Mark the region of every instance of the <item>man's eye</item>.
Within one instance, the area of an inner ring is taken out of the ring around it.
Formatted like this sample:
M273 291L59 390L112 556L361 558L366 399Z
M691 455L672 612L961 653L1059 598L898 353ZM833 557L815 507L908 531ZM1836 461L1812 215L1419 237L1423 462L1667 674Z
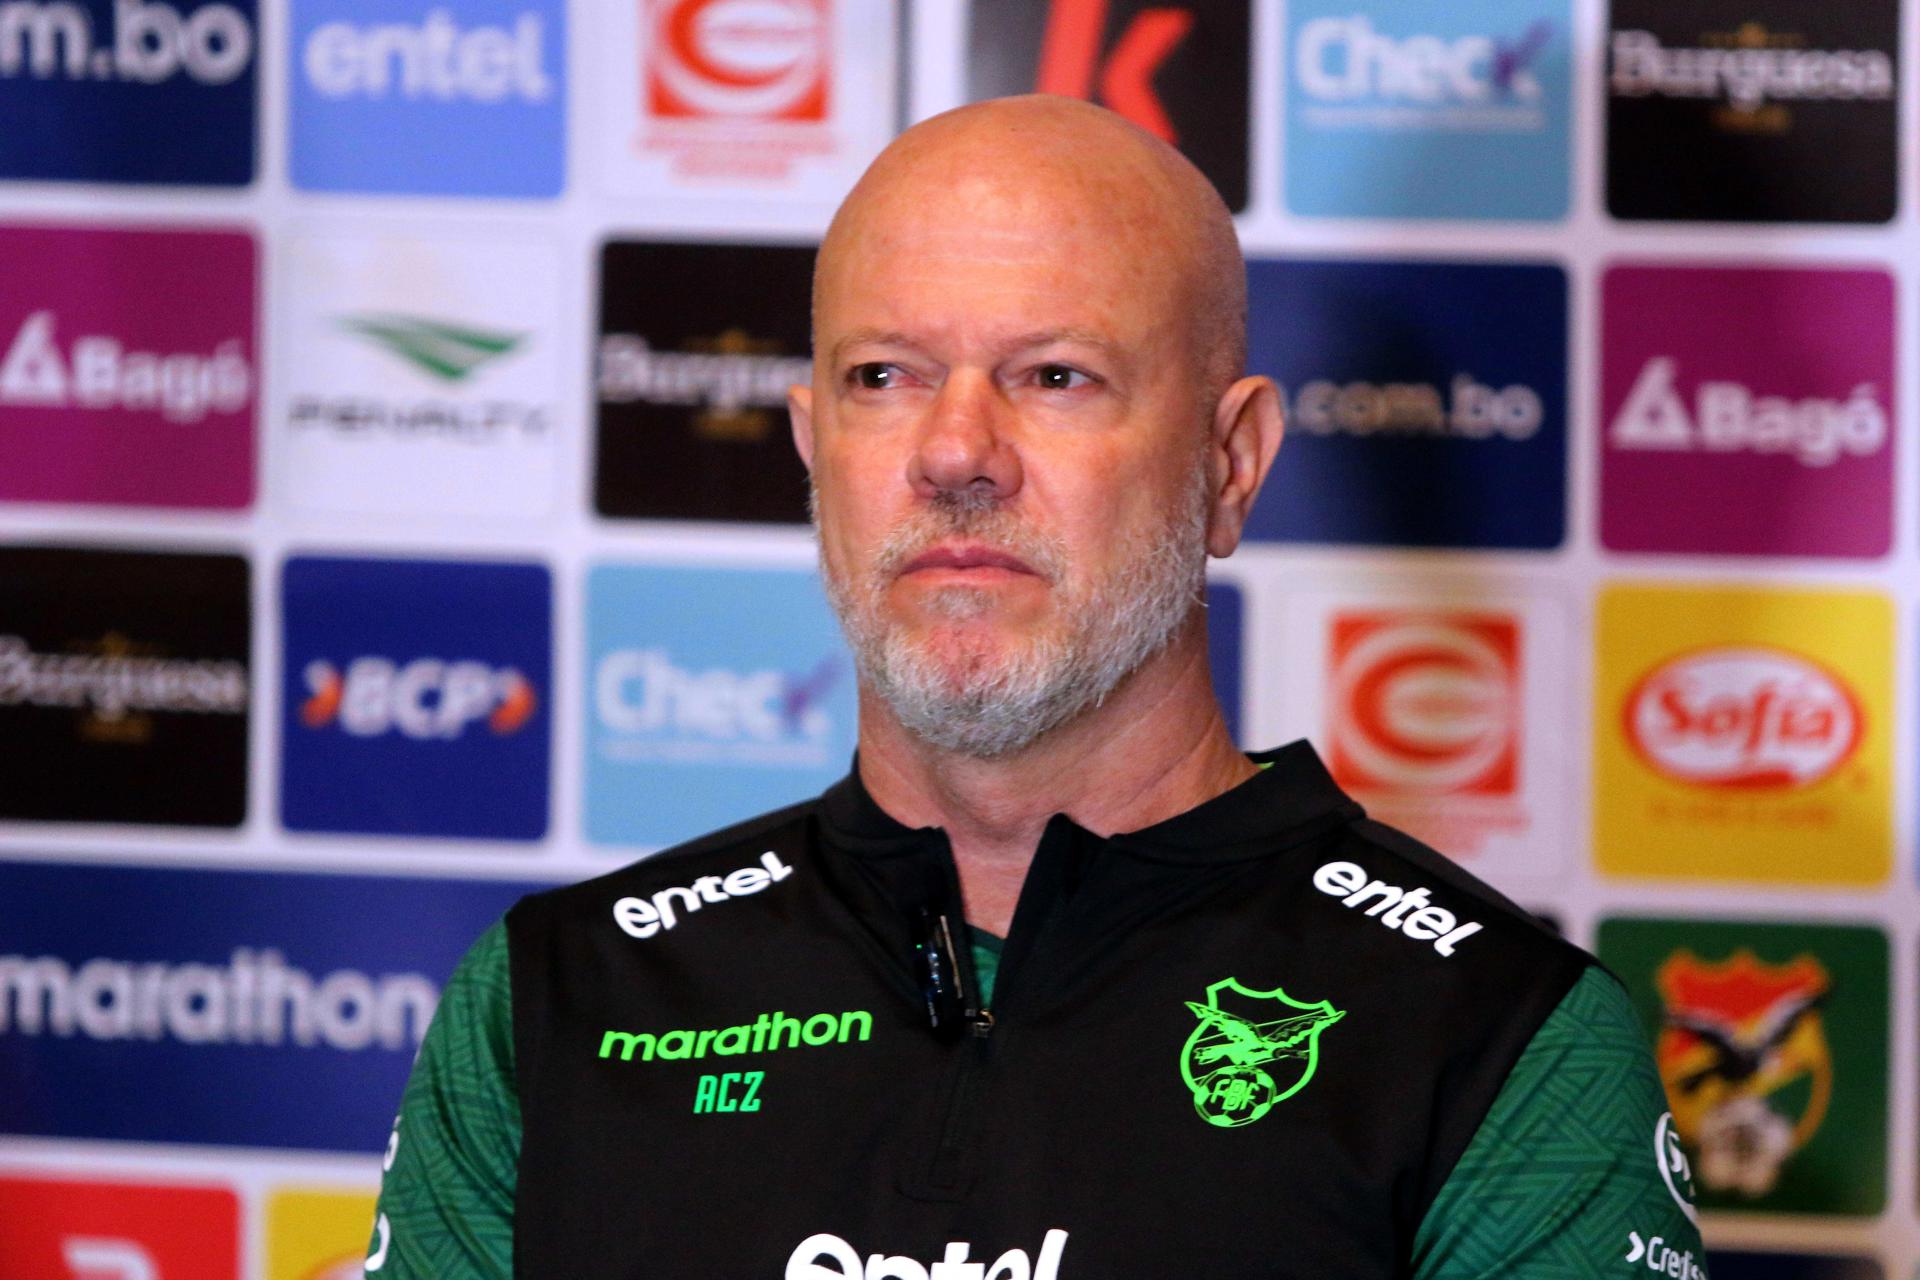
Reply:
M1035 371L1035 378L1038 385L1044 389L1053 390L1071 390L1088 384L1091 380L1088 375L1069 366L1058 364L1044 364Z
M870 362L857 365L851 370L851 380L857 386L864 389L880 390L896 386L900 383L900 371L895 367L886 363Z

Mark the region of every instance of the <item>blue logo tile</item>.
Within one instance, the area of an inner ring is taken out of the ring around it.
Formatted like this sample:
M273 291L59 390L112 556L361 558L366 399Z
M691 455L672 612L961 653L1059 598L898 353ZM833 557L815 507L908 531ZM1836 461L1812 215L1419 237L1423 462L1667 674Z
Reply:
M1258 540L1422 547L1545 549L1560 545L1565 529L1567 421L1567 284L1560 266L1289 260L1250 262L1250 367L1280 383L1288 422L1287 439L1249 522L1248 537Z
M550 197L563 185L566 29L564 0L464 0L457 7L433 0L293 0L290 37L291 167L294 185L309 190L464 196Z
M604 844L670 845L818 793L848 771L855 742L856 702L853 664L814 572L600 565L590 571L588 586L586 826L589 839Z
M286 661L282 681L282 821L292 830L537 841L546 832L548 811L551 591L548 571L540 565L423 561L293 558L285 565L283 611Z
M1209 657L1215 694L1221 705L1230 736L1243 747L1263 745L1246 743L1242 737L1243 711L1243 677L1244 601L1239 587L1220 582L1210 582L1206 590Z

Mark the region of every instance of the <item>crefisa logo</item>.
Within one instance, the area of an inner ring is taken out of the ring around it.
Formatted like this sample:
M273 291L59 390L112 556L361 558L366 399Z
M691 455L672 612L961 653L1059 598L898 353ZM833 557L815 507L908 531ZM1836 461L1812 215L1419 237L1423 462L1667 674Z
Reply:
M1695 786L1787 790L1808 786L1830 777L1852 758L1862 739L1864 715L1859 699L1840 676L1806 657L1783 650L1752 646L1731 646L1691 652L1669 660L1647 673L1628 695L1623 717L1627 739L1645 764L1664 777Z
M243 185L253 179L257 33L255 0L13 0L0 9L0 116L8 125L0 137L0 178L220 185Z

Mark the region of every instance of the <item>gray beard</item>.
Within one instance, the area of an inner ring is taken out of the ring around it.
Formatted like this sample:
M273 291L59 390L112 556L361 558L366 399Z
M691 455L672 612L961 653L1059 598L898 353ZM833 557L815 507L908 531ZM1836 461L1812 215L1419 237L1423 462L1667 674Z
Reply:
M1099 705L1128 677L1168 646L1195 608L1204 607L1206 517L1209 497L1204 467L1197 465L1179 510L1158 530L1130 538L1115 572L1079 597L1063 602L1060 629L1003 656L974 653L944 658L881 619L879 597L904 564L942 537L973 537L1011 551L1056 585L1066 565L1059 544L1026 528L990 495L943 492L925 509L894 530L878 552L866 581L849 586L821 561L826 593L849 639L862 680L906 729L935 749L984 760L1012 755ZM935 614L958 621L977 617L994 607L994 592L956 585L937 592L929 603Z

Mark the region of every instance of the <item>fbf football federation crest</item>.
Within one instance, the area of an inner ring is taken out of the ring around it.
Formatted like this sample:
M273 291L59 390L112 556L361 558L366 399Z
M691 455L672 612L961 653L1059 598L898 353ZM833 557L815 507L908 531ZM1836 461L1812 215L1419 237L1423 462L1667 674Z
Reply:
M1181 1052L1180 1069L1199 1116L1216 1127L1240 1127L1254 1122L1309 1084L1317 1067L1318 1041L1323 1031L1346 1015L1325 1000L1309 1003L1296 1000L1281 989L1254 990L1229 977L1208 986L1206 1003L1186 1002L1198 1021Z

